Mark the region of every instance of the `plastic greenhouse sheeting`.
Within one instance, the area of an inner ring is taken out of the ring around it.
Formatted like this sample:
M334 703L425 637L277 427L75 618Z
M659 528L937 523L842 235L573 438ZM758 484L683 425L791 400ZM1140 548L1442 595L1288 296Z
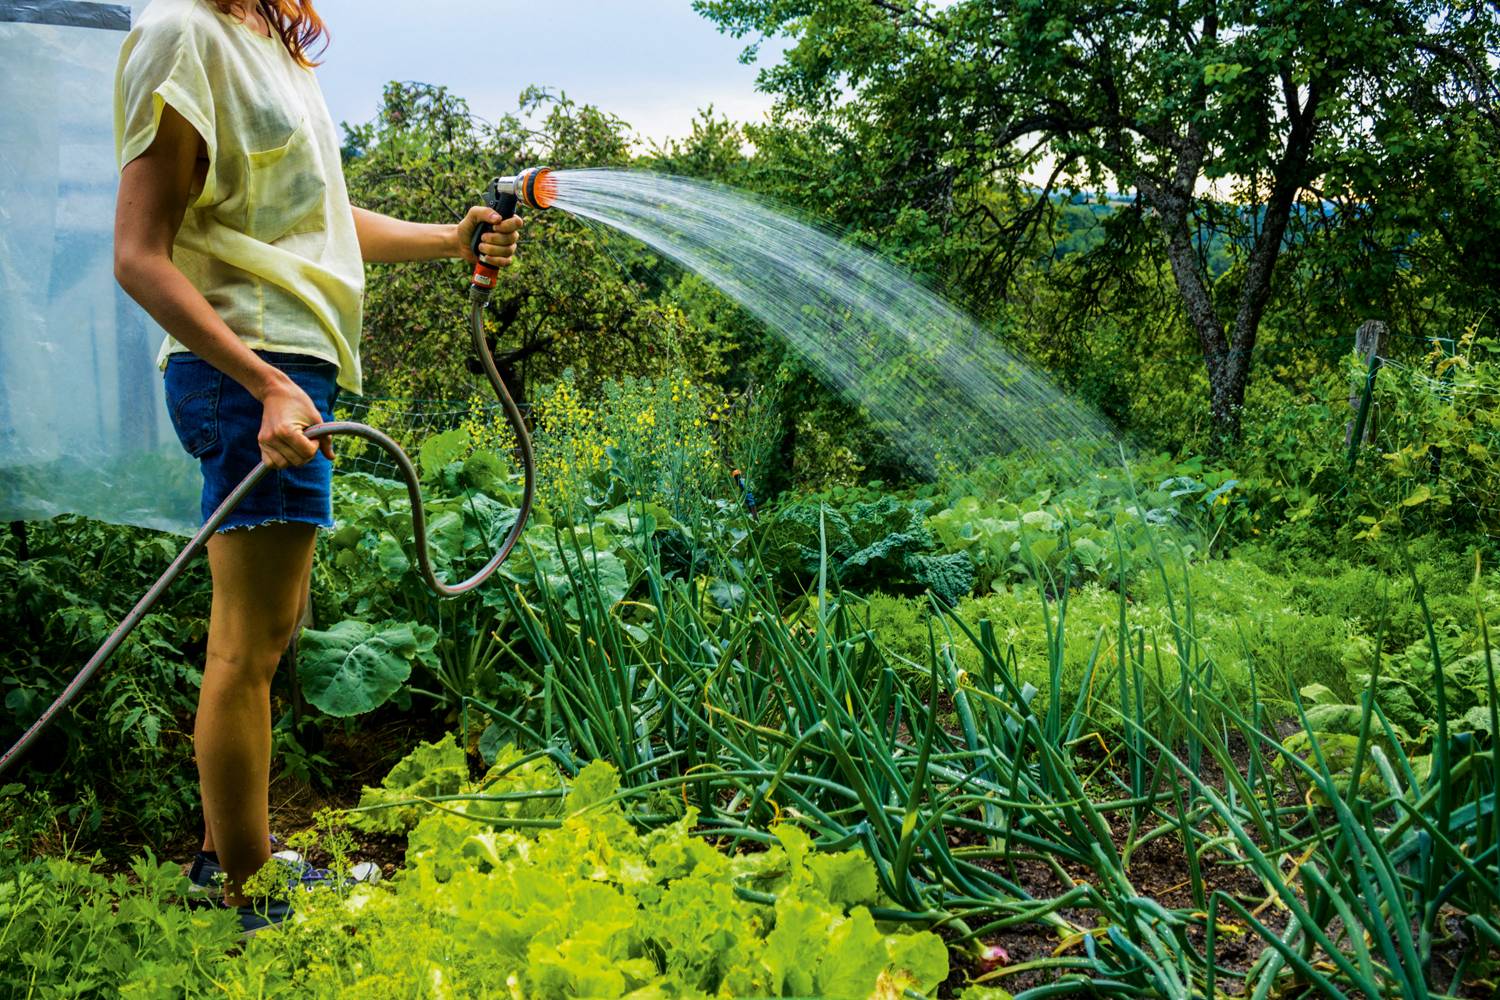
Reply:
M82 0L0 0L0 303L0 520L37 519L73 512L108 521L185 532L197 527L199 479L195 465L179 446L165 411L161 376L153 361L163 333L113 280L111 239L116 183L112 131L112 94L116 57L133 17L145 3L89 3Z

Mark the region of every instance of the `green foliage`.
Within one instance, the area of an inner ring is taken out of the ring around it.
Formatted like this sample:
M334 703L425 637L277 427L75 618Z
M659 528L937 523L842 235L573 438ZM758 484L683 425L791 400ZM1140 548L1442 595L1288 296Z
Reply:
M572 579L586 573L612 605L627 598L644 563L662 547L688 550L685 567L696 573L707 541L735 543L745 535L739 502L714 495L734 488L717 458L715 428L734 423L726 404L712 402L707 390L683 376L606 383L599 403L586 404L571 377L559 382L544 395L536 440L543 504L494 581L454 601L435 598L422 577L413 541L410 497L404 484L357 472L335 477L334 498L338 526L323 542L315 576L317 618L337 625L307 634L303 669L310 702L331 716L365 713L394 697L406 698L414 690L456 707L463 698L522 694L499 668L511 615L502 590L513 587L525 602L545 594L575 620L584 613L573 594ZM473 414L461 427L426 438L419 450L431 554L437 574L450 582L467 576L485 562L513 526L521 486L519 474L495 454L489 423ZM644 495L656 495L685 516L680 520L662 504L638 502ZM414 684L403 687L416 666Z
M1251 865L1271 886L1284 885L1264 850L1308 850L1298 890L1279 897L1311 936L1354 915L1357 940L1383 941L1403 916L1355 910L1357 890L1323 885L1347 861L1350 829L1376 844L1378 863L1409 871L1411 828L1371 811L1327 829L1313 809L1265 811L1261 798L1336 809L1356 768L1367 786L1450 834L1436 856L1444 879L1458 878L1460 859L1491 858L1477 805L1440 822L1427 783L1440 773L1459 804L1487 794L1494 690L1485 640L1473 611L1494 612L1500 584L1449 570L1454 554L1440 545L1415 553L1436 566L1431 614L1412 591L1370 595L1383 574L1333 563L1286 570L1277 551L1243 547L1235 558L1181 560L1167 537L1112 578L1061 591L1036 575L934 617L915 600L842 593L832 571L825 601L786 609L753 562L721 582L739 589L734 600L717 601L701 577L663 575L656 546L659 512L635 504L597 512L591 524L535 526L537 546L490 603L471 607L493 617L519 705L477 706L493 720L478 744L489 770L472 778L472 730L416 749L352 813L358 828L409 835L407 869L389 885L310 897L293 927L251 943L236 960L205 952L195 965L233 995L321 995L347 986L404 995L438 979L460 995L498 989L511 978L527 994L788 995L863 996L903 984L930 990L947 972L940 941L884 922L943 920L959 931L1040 907L1030 918L1067 940L1103 923L1143 942L1132 951L1111 938L1057 973L1148 984L1214 975L1189 945L1211 891L1185 909L1143 908L1126 859L1158 836L1123 815L1148 801L1171 832L1213 812L1230 847L1202 847L1191 864ZM799 580L837 564L868 586L912 587L913 560L932 555L928 502L845 489L836 508L825 499L768 515ZM1034 845L1013 856L1066 870L1069 899L1016 902L1003 873L968 864L950 829ZM491 481L492 471L454 436L425 449L423 468L433 490ZM1165 523L1223 509L1202 477L1188 487L1168 475L1151 494ZM1376 701L1399 734L1360 753L1369 715L1356 706L1377 640L1390 647ZM1302 734L1284 744L1245 718L1275 720L1292 685L1315 701ZM1224 725L1280 748L1242 779L1217 732ZM404 493L366 476L351 481L379 535ZM477 501L444 532L460 565L493 521ZM361 534L357 557L384 558L397 588L411 558ZM625 607L600 559L612 555L628 566L642 598ZM1357 990L1383 991L1388 972L1357 980L1347 970L1317 973ZM1487 890L1464 880L1455 904L1481 920ZM1235 795L1193 785L1213 755ZM722 854L704 836L765 844L765 851ZM1106 774L1075 754L1098 744L1117 762ZM360 590L373 609L408 597ZM1162 790L1192 788L1192 804L1175 806ZM1403 908L1419 891L1412 875L1399 882ZM1281 933L1251 922L1248 931L1269 945ZM1123 848L1101 831L1132 829ZM1281 981L1269 965L1252 981Z
M728 27L795 34L788 56L764 78L781 99L769 123L742 129L707 110L687 138L633 157L624 122L537 88L492 127L442 88L392 84L376 122L349 129L345 168L358 203L412 219L456 218L491 174L530 164L643 166L743 185L781 198L947 288L1145 446L1133 469L1066 483L1015 457L936 483L894 482L905 465L850 403L832 398L772 336L695 276L678 274L645 249L554 212L533 214L486 319L509 384L534 401L544 508L492 585L456 601L437 601L418 574L405 486L357 473L336 478L337 529L322 538L314 583L318 623L301 642L304 691L325 716L435 705L464 721L460 734L418 747L350 814L357 829L408 838L407 868L389 884L309 897L296 924L235 954L232 918L180 906L181 878L149 860L116 877L67 860L17 861L77 826L173 833L194 803L187 740L207 611L206 576L195 568L45 746L58 770L0 790L0 993L170 995L866 996L932 991L948 971L936 921L972 950L993 930L1022 925L1057 938L1046 987L1149 995L1436 995L1435 937L1483 974L1495 940L1496 696L1487 621L1500 612L1494 564L1500 363L1472 317L1494 301L1494 122L1466 102L1494 69L1494 22L1379 9L1309 19L1307 5L1226 11L1210 45L1197 7L950 3L914 6L721 0L700 5ZM372 392L473 401L461 426L417 441L435 565L451 581L478 567L513 524L520 490L508 437L466 370L460 264L434 263L371 272L366 350ZM177 540L65 518L0 540L0 585L8 595L2 739L18 736L174 554ZM1182 300L1183 270L1203 276L1210 315L1222 326L1250 302L1255 362L1232 472L1189 457L1212 443L1200 329ZM1354 320L1385 315L1398 335L1374 384L1374 445L1347 457L1348 396L1364 372L1341 359ZM1286 240L1264 200L1291 117L1284 88L1318 112L1305 154L1323 190L1290 197ZM1183 195L1199 235L1164 255L1160 185L1191 121L1208 151ZM1180 845L1190 905L1151 899L1131 858ZM1260 880L1285 930L1203 874L1218 863ZM1141 197L1038 194L1027 172L1046 153L1064 189L1129 184ZM1130 77L1112 122L1094 116L1109 89L1079 83L1088 66ZM1233 976L1212 951L1234 929L1264 955ZM1273 233L1276 281L1259 301L1250 264L1261 233ZM776 505L750 523L725 466ZM1066 894L1044 897L1016 872L1049 871ZM1018 120L1047 140L1020 154ZM312 778L322 758L303 753L288 766Z
M903 502L888 496L872 502L858 502L838 508L822 503L796 503L780 508L765 523L761 557L767 569L783 578L783 585L795 590L814 585L824 564L840 585L858 590L927 587L945 603L954 603L973 588L973 566L965 554L933 555L935 542L925 523L928 501Z
M1168 373L1173 404L1198 389L1197 415L1210 408L1218 430L1233 433L1268 301L1281 287L1347 332L1358 319L1451 310L1471 318L1493 303L1492 261L1478 248L1497 223L1488 187L1498 150L1492 104L1500 30L1494 17L1455 17L1444 4L1381 3L1350 11L1310 2L1230 8L1201 3L1096 3L807 4L777 0L699 0L696 8L731 34L790 39L780 60L761 71L759 84L779 98L769 124L746 129L758 152L747 174L752 184L897 252L919 273L934 275L988 316L1007 308L995 290L1047 284L1045 263L1075 225L1078 203L1122 197L1064 271L1066 350L1092 354L1095 329L1108 334L1103 349L1128 367L1154 355L1135 341L1144 327L1169 329L1172 350L1189 364ZM1275 340L1305 341L1307 316L1286 317ZM1158 298L1145 311L1129 305L1142 279ZM1442 221L1478 203L1474 231ZM1120 382L1107 364L1088 373ZM1127 404L1147 416L1155 398Z
M926 585L948 604L976 589L981 593L1038 578L1053 587L1117 578L1123 553L1127 566L1149 561L1153 531L1158 542L1190 554L1245 517L1237 492L1239 481L1226 471L1205 471L1200 459L1175 464L1163 456L1136 464L1132 470L1100 470L1090 481L1039 488L1040 480L1014 462L1000 461L950 485L959 497L927 517L939 489L930 486L908 501L886 493L879 482L862 489L838 488L780 507L763 522L761 559L790 590L812 585L826 544L830 570L842 585L865 592L877 587L891 593ZM985 500L961 491L980 488L986 496L1014 496L1017 501ZM1154 476L1154 485L1138 485L1131 476Z
M1438 703L1432 689L1440 675L1444 685L1449 732L1456 734L1469 734L1486 742L1494 741L1491 714L1492 694L1487 673L1486 650L1446 656L1439 670L1433 671L1429 644L1424 640L1380 665L1381 672L1350 670L1349 683L1356 695L1369 688L1373 675L1375 699L1397 740L1414 753L1429 745L1437 733ZM1320 736L1358 737L1363 715L1362 707L1354 701L1342 701L1332 690L1318 683L1303 688L1299 694L1309 703L1306 711L1309 727ZM1305 737L1299 745L1305 747Z
M621 769L621 791L657 813L661 788L681 789L705 822L749 838L775 815L796 811L829 848L860 839L874 859L879 887L906 909L941 907L965 926L1005 927L1018 904L1070 941L1104 924L1118 929L1094 953L1060 968L1057 987L1110 980L1166 996L1168 981L1211 996L1220 971L1186 936L1206 906L1231 908L1274 957L1244 973L1246 991L1285 982L1278 961L1307 964L1281 935L1209 883L1204 858L1222 849L1207 842L1186 849L1184 863L1193 895L1192 913L1142 904L1129 861L1138 849L1164 835L1187 845L1206 812L1227 832L1224 864L1251 868L1318 948L1337 952L1336 968L1317 972L1324 993L1338 983L1377 996L1398 973L1361 964L1363 941L1385 941L1413 920L1432 925L1417 876L1399 877L1400 913L1369 900L1345 875L1352 850L1363 850L1388 872L1404 872L1423 843L1403 816L1420 812L1424 829L1445 829L1439 872L1423 873L1423 884L1460 884L1477 921L1498 901L1487 877L1470 878L1466 860L1488 850L1495 834L1484 807L1493 789L1492 751L1478 741L1456 742L1448 760L1467 760L1463 772L1444 771L1435 737L1431 768L1393 757L1388 801L1329 826L1316 810L1342 805L1347 784L1318 758L1317 730L1305 727L1314 762L1301 760L1271 735L1279 711L1265 697L1331 672L1327 662L1304 663L1296 646L1280 677L1249 656L1236 665L1223 652L1253 629L1233 616L1248 594L1261 593L1257 617L1300 625L1259 575L1249 574L1232 594L1203 598L1222 563L1189 566L1187 580L1155 559L1131 575L1127 594L1096 588L1030 595L1042 618L1018 629L1041 655L1023 665L1007 628L992 615L966 622L977 601L926 623L928 638L908 664L853 599L830 586L815 605L783 610L765 580L747 579L745 601L728 613L706 608L694 587L646 572L656 626L638 640L616 615L585 616L575 636L551 603L519 621L533 671L552 682L526 719L495 721L542 747L581 747ZM991 838L999 855L1052 865L1068 900L1017 904L1004 873L963 863L975 852L954 845L956 828ZM1295 845L1309 849L1294 890L1274 859ZM1105 623L1078 636L1067 623L1079 604L1091 605ZM1230 757L1236 744L1256 748L1247 765ZM1212 786L1202 776L1210 759L1221 769ZM1081 920L1065 913L1067 905L1092 911ZM1147 579L1162 591L1147 604ZM661 714L663 691L676 711ZM1129 829L1122 847L1110 831Z
M539 818L557 815L556 800L560 797L558 771L544 759L527 758L509 745L496 747L489 770L480 781L471 781L466 753L451 736L418 746L393 768L378 787L366 787L349 819L354 828L372 832L406 833L426 817L447 815L432 801L437 798L484 795L503 779L503 790L514 798L505 800L469 801L444 805L445 810L457 808L465 815L478 818ZM426 849L421 837L411 840L411 850L420 853ZM457 858L433 858L444 867L454 864Z
M324 631L309 629L302 632L298 669L305 696L314 707L335 718L367 713L391 698L409 678L414 661L436 670L438 665L433 651L438 636L430 627L392 622L377 624L347 619Z
M411 833L408 867L393 884L298 896L298 920L248 943L242 956L231 955L239 934L233 910L189 910L177 901L186 883L176 868L141 859L127 875L106 877L62 858L0 868L0 983L18 995L194 996L209 989L229 996L345 996L351 983L370 995L406 995L438 985L457 996L509 991L548 997L657 996L661 997L816 996L853 999L930 991L948 975L947 949L936 935L877 924L869 908L883 903L870 860L857 853L818 854L805 833L790 824L772 829L776 841L766 852L724 855L696 835L694 810L668 826L642 835L612 797L619 775L602 762L583 769L562 799L560 785L506 747L482 787L494 798L538 793L541 811L476 801L466 815L430 810ZM428 745L401 763L383 783L387 795L432 794L466 784L451 779L453 746ZM532 837L507 827L528 813L555 817L551 827Z
M1282 388L1267 393L1246 419L1246 439L1235 461L1245 475L1256 528L1277 532L1285 542L1318 546L1326 555L1337 544L1380 539L1387 534L1408 538L1441 529L1492 534L1500 527L1492 497L1500 490L1500 422L1494 402L1500 395L1500 360L1473 327L1449 349L1435 347L1424 356L1394 347L1388 349L1402 358L1389 360L1378 372L1372 389L1371 444L1354 450L1355 464L1350 468L1347 435L1354 416L1347 397L1362 390L1367 377L1365 364L1349 356L1341 368L1315 377L1306 392L1294 393Z
M1415 534L1440 524L1494 533L1500 530L1500 511L1493 501L1500 493L1500 354L1495 345L1477 341L1477 328L1470 328L1450 352L1435 345L1428 355L1407 365L1388 365L1378 374L1373 396L1378 403L1376 441L1381 458L1358 480L1359 497L1380 520L1370 529L1372 536L1399 523L1402 534Z
M145 619L117 653L113 665L56 724L30 754L31 780L45 780L67 789L65 817L70 824L91 831L130 831L154 839L160 831L174 828L194 805L193 774L176 763L187 750L188 719L195 707L208 607L206 566L190 567L178 587ZM0 683L6 709L0 719L0 742L8 746L40 715L176 554L180 540L157 532L111 526L72 517L29 523L0 536L0 588L7 595L4 630L0 638Z
M1201 657L1248 708L1252 673L1257 681L1256 697L1272 718L1295 715L1290 692L1314 684L1328 692L1323 702L1356 707L1378 646L1381 657L1379 701L1388 718L1411 746L1423 747L1432 735L1431 659L1422 611L1409 584L1392 583L1381 569L1302 560L1287 564L1268 548L1242 546L1234 558L1196 563L1163 576L1155 572L1127 571L1126 588L1133 630L1169 664L1181 656ZM1065 608L1036 583L1000 588L959 604L954 615L975 631L986 621L1010 653L1015 677L1042 690L1058 649L1048 625L1061 632L1061 689L1072 690L1087 677L1095 639L1116 629L1120 608L1114 579L1082 585L1068 594ZM1431 581L1426 597L1444 658L1455 731L1487 730L1482 638L1475 622L1475 598L1491 617L1500 616L1500 580L1492 571L1482 577L1477 591L1467 581L1442 579L1422 564L1417 571ZM946 628L924 600L876 594L863 598L858 614L896 662L914 676L924 671L932 630L945 642ZM980 652L957 643L951 652L957 668L973 675L981 669ZM1106 677L1093 680L1096 692L1105 699L1114 682ZM1179 633L1173 621L1190 612L1192 628ZM1320 713L1310 713L1316 725L1324 725ZM1321 731L1348 732L1331 726Z
M518 765L519 754L506 747L474 800L446 803L455 812L429 809L411 833L407 868L390 888L356 889L346 902L331 893L308 902L298 923L280 934L255 939L243 960L224 972L230 992L336 994L352 974L367 992L404 995L438 982L458 996L513 989L527 996L583 997L614 996L706 997L814 995L843 998L896 995L906 986L926 993L947 975L947 952L936 935L882 928L868 908L883 903L870 861L859 854L816 854L807 835L791 825L777 827L768 851L739 855L723 855L694 833L696 812L642 835L611 796L620 783L617 771L597 761L580 771L564 800L537 766ZM381 796L422 795L468 785L452 779L458 748L423 747L388 776ZM518 819L551 816L550 827L533 836L515 828ZM528 811L508 796L538 805Z
M540 503L562 520L572 520L605 500L616 486L630 499L652 499L683 519L689 519L707 500L729 497L731 486L724 456L731 406L713 387L695 380L685 371L675 370L660 378L613 378L587 393L570 371L538 393L535 408Z
M442 738L431 743L422 744L409 753L384 777L379 788L365 787L359 802L359 810L375 807L370 812L354 811L351 821L356 828L372 831L396 832L410 829L424 812L416 800L459 793L467 784L468 766L463 751L452 738ZM400 808L391 808L395 803L413 802Z
M441 602L423 580L413 545L410 501L405 485L356 472L335 477L334 500L338 527L322 537L314 575L315 620L327 630L313 638L303 670L308 672L309 698L330 714L347 715L369 710L399 692L412 667L419 666L423 688L441 701L494 693L501 681L495 671L493 634L501 616L478 594ZM487 452L443 463L440 448L427 449L428 488L424 500L434 571L451 582L465 577L485 561L515 522L516 487Z
M129 871L107 876L95 870L96 862L59 857L17 864L13 855L0 854L0 992L10 996L158 998L194 995L207 988L206 968L222 963L225 953L239 941L239 923L232 910L190 910L177 901L187 884L176 865L159 863L149 854L132 862Z
M986 503L976 496L964 496L930 518L930 526L947 551L967 553L975 565L980 593L1037 578L1057 584L1116 579L1124 565L1138 565L1149 561L1154 531L1159 543L1193 553L1193 539L1220 527L1231 513L1238 481L1225 472L1204 472L1200 461L1177 465L1153 487L1137 486L1123 472L1101 471L1092 480L1055 491L1049 488L1016 502ZM1142 464L1133 473L1148 476L1154 467ZM1157 461L1156 470L1170 464Z
M614 550L617 544L609 530L601 523L591 528L586 526L562 528L541 525L528 529L524 537L525 551L504 565L501 572L506 578L525 585L530 595L544 594L560 603L570 617L576 619L584 615L573 581L585 576L594 582L599 597L610 607L622 600L631 589L631 573L624 558Z
M514 395L524 400L529 386L552 380L571 367L591 387L606 378L655 373L672 364L703 372L719 372L723 347L709 340L649 284L656 257L559 212L529 214L516 261L504 271L486 315L486 330L497 343L496 358ZM475 202L492 176L539 164L572 167L621 165L628 160L628 125L610 114L537 87L521 93L516 110L490 122L471 113L468 104L444 88L412 83L391 83L375 121L346 128L344 168L353 203L407 220L455 221ZM439 261L419 264L372 265L368 276L362 354L371 395L465 400L478 381L467 368L469 331L464 291L470 266L461 262Z

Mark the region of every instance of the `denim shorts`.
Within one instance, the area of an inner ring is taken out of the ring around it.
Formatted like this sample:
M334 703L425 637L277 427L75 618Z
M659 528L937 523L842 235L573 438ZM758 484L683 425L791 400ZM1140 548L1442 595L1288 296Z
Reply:
M185 450L199 460L203 477L200 513L205 521L233 489L260 461L258 438L263 412L262 403L237 382L195 355L180 352L169 354L165 376L166 403L173 426ZM219 527L219 531L283 522L301 522L331 528L331 462L320 452L305 465L269 472ZM309 355L256 351L258 356L286 374L306 392L325 420L330 420L337 393L337 366Z

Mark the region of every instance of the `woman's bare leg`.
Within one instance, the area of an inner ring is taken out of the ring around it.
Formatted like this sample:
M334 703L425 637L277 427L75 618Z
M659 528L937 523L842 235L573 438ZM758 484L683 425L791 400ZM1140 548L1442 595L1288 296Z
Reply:
M301 597L296 628L305 627L310 603L310 579L313 560L309 559L306 571L303 576L301 587ZM204 807L204 831L201 849L204 852L214 853L216 851L212 827L208 819L207 810Z
M206 829L204 849L215 849L226 875L224 902L238 906L246 901L240 886L269 859L268 796L270 756L270 687L275 670L299 620L313 554L316 528L305 524L271 524L217 534L207 543L213 587L207 654L194 737Z

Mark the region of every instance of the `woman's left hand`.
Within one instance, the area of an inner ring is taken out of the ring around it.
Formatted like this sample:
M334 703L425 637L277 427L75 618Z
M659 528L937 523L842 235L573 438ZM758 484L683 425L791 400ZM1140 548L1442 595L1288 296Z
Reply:
M470 263L475 263L476 259L471 247L475 230L481 223L489 223L493 228L480 239L480 260L489 265L499 267L509 266L514 255L518 240L518 231L525 222L520 216L513 216L502 221L498 212L483 205L472 207L457 227L456 237L460 256Z

